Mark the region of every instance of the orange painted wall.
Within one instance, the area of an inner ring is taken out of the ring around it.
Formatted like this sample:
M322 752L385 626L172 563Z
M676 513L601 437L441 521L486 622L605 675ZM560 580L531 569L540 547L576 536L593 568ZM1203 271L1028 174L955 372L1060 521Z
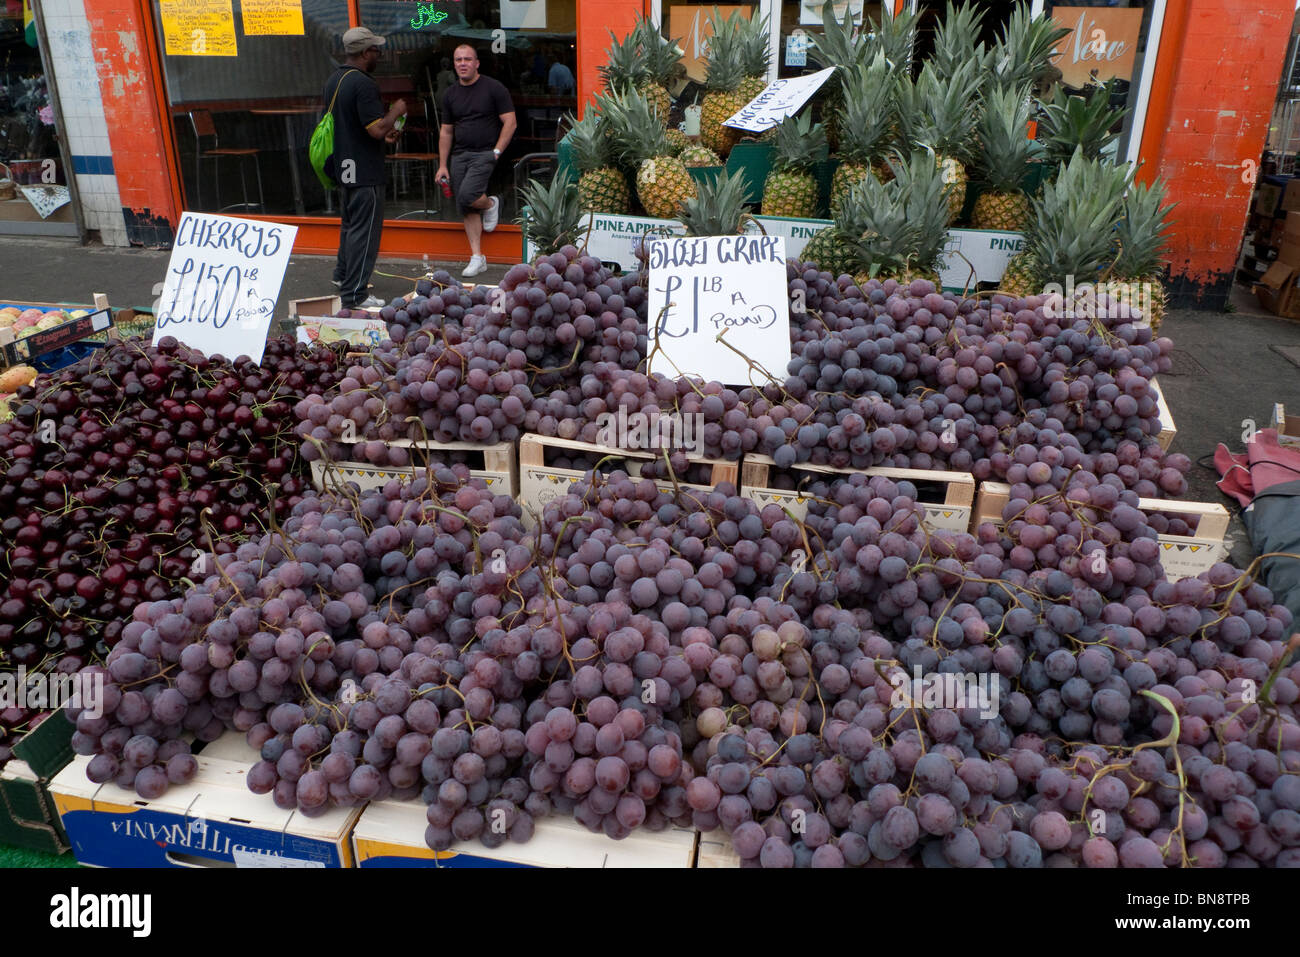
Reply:
M1170 254L1170 294L1174 305L1217 308L1227 301L1254 185L1243 177L1243 160L1260 161L1296 9L1292 0L1169 0L1141 150L1146 178L1156 173L1169 183L1169 198L1176 203Z
M577 84L579 111L583 112L593 96L601 91L603 86L598 69L606 63L610 31L621 37L631 30L638 16L644 12L641 4L620 0L577 0Z
M101 92L117 181L131 244L151 246L169 245L180 210L173 184L164 158L170 150L159 121L159 95L155 82L158 75L153 47L144 27L137 3L120 0L85 0L85 8L99 73Z

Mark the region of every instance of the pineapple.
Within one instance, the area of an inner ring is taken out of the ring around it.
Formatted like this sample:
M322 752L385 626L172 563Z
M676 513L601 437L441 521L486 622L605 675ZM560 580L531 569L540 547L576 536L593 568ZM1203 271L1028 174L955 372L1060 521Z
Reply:
M1051 102L1044 103L1039 135L1044 145L1045 157L1053 166L1068 162L1076 148L1081 148L1086 159L1098 159L1118 137L1121 121L1128 112L1128 108L1118 109L1111 108L1109 87L1103 85L1093 89L1089 96L1070 95L1058 87Z
M861 205L857 214L867 224L859 239L849 244L852 256L856 261L855 280L860 286L870 278L885 279L892 278L905 285L915 279L925 279L939 286L938 268L947 239L948 207L946 188L940 168L928 151L916 151L907 161L894 163L895 179L885 185L868 178L851 193L847 203Z
M748 20L742 23L743 28L741 60L744 77L738 88L742 108L761 93L768 83L767 77L770 63L770 34L767 18L759 19L756 14Z
M914 55L919 15L908 10L895 14L888 13L889 6L882 3L881 20L870 19L870 30L866 38L866 59L872 58L877 51L882 52L894 67L905 72L910 72Z
M666 127L665 132L672 155L680 156L686 150L691 146L691 142L684 132L679 129L672 127Z
M1162 205L1166 191L1164 182L1157 180L1152 184L1134 183L1124 198L1121 217L1115 231L1117 251L1112 272L1112 282L1121 283L1128 302L1140 305L1147 310L1153 334L1158 332L1166 307L1166 295L1162 280L1165 265L1163 258L1167 251L1169 230L1168 217L1174 204Z
M1133 175L1127 166L1115 166L1100 160L1085 159L1080 148L1062 169L1055 181L1044 184L1042 193L1032 201L1032 213L1025 229L1025 262L1033 291L1037 292L1050 283L1064 289L1098 281L1110 270L1115 259L1115 225L1121 214L1125 194ZM1024 267L1018 265L1012 283L1020 283ZM1004 275L1004 290L1008 284Z
M663 117L667 118L671 109L671 95L668 88L685 72L681 63L682 51L676 40L665 39L658 28L648 18L640 17L633 32L638 37L648 78L638 87L638 91L647 98Z
M607 93L624 94L630 92L639 92L653 83L642 48L640 35L635 29L621 40L610 31L611 44L608 49L606 63L598 68ZM666 108L660 115L667 117Z
M984 12L969 4L959 7L949 0L943 19L936 25L933 50L931 61L939 78L946 81L960 68L961 63L968 59L975 59L980 67L978 72L984 73L987 68L986 61L988 55L982 42L978 41L982 26Z
M843 21L835 18L832 3L826 2L822 10L823 30L820 35L814 35L809 57L814 64L822 68L837 68L820 90L822 98L821 114L826 125L828 142L833 152L841 148L841 118L844 114L846 100L844 86L846 79L858 68L870 62L863 33L855 23L850 5L846 6Z
M636 168L637 196L642 206L651 217L666 219L675 218L682 202L696 194L695 182L680 159L672 155L665 131L649 102L634 91L623 95L608 95L597 98L598 108L609 124L616 151L625 163Z
M580 173L578 185L582 209L602 213L626 214L629 210L630 196L626 177L623 171L611 162L610 145L605 120L592 110L583 119L571 123L570 141L573 151L574 162Z
M1019 88L1027 84L1037 87L1055 70L1050 58L1057 44L1071 32L1067 29L1059 27L1055 21L1044 15L1032 17L1029 3L1021 3L1013 9L998 41L989 52L987 59L988 79L992 85L1007 88Z
M916 81L912 82L905 73L899 76L898 85L899 118L903 149L909 153L918 148L927 148L933 151L945 185L949 206L949 222L955 221L964 206L968 176L966 169L976 119L980 77L978 72L980 65L975 59L967 59L956 66L948 80L941 80L931 63L926 63Z
M738 172L734 174L724 174L699 186L697 195L686 200L679 211L679 217L689 236L716 236L740 234L745 221L751 218L746 212L747 183L743 174Z
M1038 278L1038 271L1026 248L1010 258L1000 281L998 291L1013 298L1023 299L1041 292L1042 285Z
M520 189L525 211L518 222L523 228L526 238L537 246L540 255L549 255L569 244L577 245L582 236L582 207L579 187L557 176L547 185L534 179Z
M1030 108L1027 87L1020 89L993 89L988 95L977 127L981 149L976 165L978 178L985 188L976 201L972 213L973 228L1015 231L1022 231L1029 216L1029 199L1020 189L1032 151L1032 145L1026 134Z
M895 102L894 98L895 86L891 67L882 52L869 63L860 65L845 73L842 85L844 96L844 124L840 137L840 163L833 174L830 196L831 215L836 216L849 189L863 178L874 173L883 183L893 177L892 171L882 157L894 120Z
M810 218L815 214L818 196L818 184L811 171L814 164L824 157L826 146L825 132L821 124L814 125L809 114L799 118L788 116L776 129L776 139L772 167L764 186L762 204L762 215L801 218Z
M709 40L706 83L708 90L702 103L701 122L701 142L724 159L741 136L741 131L722 125L762 90L764 82L748 73L757 63L757 33L767 36L767 18L759 19L756 9L753 18L746 18L737 11L721 21L715 12L713 23L713 33Z
M678 157L686 167L715 167L723 165L721 160L714 152L703 146L693 145L683 150Z

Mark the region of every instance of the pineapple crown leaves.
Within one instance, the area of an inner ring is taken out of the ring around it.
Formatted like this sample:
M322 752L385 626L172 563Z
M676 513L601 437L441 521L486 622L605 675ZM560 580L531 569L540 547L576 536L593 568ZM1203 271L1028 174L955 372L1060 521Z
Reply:
M747 77L766 77L770 65L771 55L769 17L760 15L757 7L748 19L742 17L741 60L743 73Z
M666 39L652 21L644 17L638 17L633 31L643 52L645 66L648 77L665 86L680 71L683 52L677 39Z
M904 73L899 75L897 81L898 115L903 148L909 152L915 148L928 147L938 153L964 160L969 159L977 113L979 85L978 74L979 65L971 59L957 66L951 79L942 80L928 61L914 82Z
M1017 89L994 88L986 94L983 111L977 125L977 133L981 148L976 164L979 180L992 191L1005 193L1018 192L1034 149L1033 142L1028 138L1027 127L1030 116L1030 103L1027 86Z
M1166 184L1158 178L1150 185L1135 181L1124 197L1121 216L1114 232L1117 246L1114 273L1123 278L1146 276L1161 270L1164 264L1163 258L1167 252L1170 229L1169 216L1176 204L1165 204Z
M1054 47L1071 32L1045 16L1032 17L1029 3L1022 2L1013 9L998 41L989 52L988 65L1000 85L1017 86L1026 83L1037 85L1054 70L1050 60Z
M772 164L777 171L807 171L817 162L825 158L827 147L827 140L824 127L821 123L814 124L809 113L801 116L787 116L775 129L775 143Z
M977 60L982 74L987 54L985 45L978 41L984 14L973 2L959 6L948 0L945 16L935 29L934 50L931 59L940 78L946 80L952 76L962 62L969 59Z
M1104 161L1085 157L1081 149L1076 150L1069 162L1062 167L1055 181L1044 184L1041 194L1032 200L1032 214L1026 230L1026 247L1046 280L1059 281L1073 275L1076 282L1093 281L1115 261L1116 223L1121 214L1125 195L1132 182L1133 172L1128 164L1117 166Z
M708 41L706 65L706 86L710 91L733 92L745 75L746 33L748 20L738 10L723 18L718 8L714 7L711 21L713 29Z
M641 46L641 37L635 29L621 40L610 30L611 44L607 52L607 62L598 69L607 90L612 93L619 93L635 89L651 77Z
M836 67L848 70L869 60L864 34L855 22L851 4L846 6L843 20L836 19L833 3L828 0L822 7L823 34L813 36L809 56L815 64L823 68Z
M707 178L697 185L696 195L683 201L679 209L679 217L689 236L715 236L741 234L745 222L753 218L744 210L749 186L743 172L738 171L733 174L721 173L717 177Z
M873 60L843 72L843 121L840 128L840 152L843 159L848 162L869 163L881 158L892 130L897 109L896 88L891 67L882 53L878 53Z
M578 186L557 176L548 185L533 179L520 189L524 210L517 222L522 226L528 239L537 245L542 254L552 253L569 244L579 245L582 229L582 212Z
M919 14L907 10L896 14L885 13L886 7L882 5L881 19L871 18L866 45L866 57L872 57L878 51L883 52L888 60L899 69L910 72L915 46Z
M657 111L646 98L633 90L621 94L611 93L596 97L596 106L601 116L608 125L613 144L613 151L621 163L634 167L651 158L670 155L671 149L662 121Z
M896 271L910 267L929 270L936 266L947 239L948 206L941 175L931 151L919 149L906 158L896 154L889 162L896 178L883 185L873 176L865 177L849 189L837 228L852 256L865 269Z
M612 146L606 122L601 114L589 110L581 121L570 119L569 143L572 149L574 162L580 172L584 173L611 165Z
M1110 102L1110 86L1102 85L1093 89L1089 96L1071 95L1058 86L1051 101L1042 104L1041 135L1047 159L1053 163L1065 163L1077 148L1082 148L1085 158L1096 159L1119 136L1118 130L1112 131L1128 113L1128 108L1113 109Z

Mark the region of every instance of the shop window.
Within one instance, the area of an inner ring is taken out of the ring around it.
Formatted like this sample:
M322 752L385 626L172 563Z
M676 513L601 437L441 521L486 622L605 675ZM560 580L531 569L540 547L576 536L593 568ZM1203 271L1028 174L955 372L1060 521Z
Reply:
M307 159L307 144L323 110L321 91L341 52L341 36L349 27L348 0L291 0L253 5L236 0L228 7L192 5L173 0L152 0L156 37L163 65L169 112L173 126L185 208L198 211L281 215L336 215L333 203L312 172Z
M38 33L30 5L18 0L0 0L0 232L19 230L26 232L75 232L74 210L70 201L59 131L39 48Z
M438 149L438 126L443 120L443 95L457 80L452 68L452 53L457 46L468 43L477 49L480 73L502 82L510 93L519 127L492 175L488 191L505 199L505 216L512 219L518 212L514 170L530 168L523 158L535 153L555 153L564 115L576 112L576 0L434 0L425 3L408 0L362 0L359 6L361 24L388 39L386 55L375 72L386 100L405 97L411 114L397 150L403 155L435 154ZM395 190L406 195L394 205L390 200L388 216L411 218L424 198L422 176L429 176L428 196L437 209L427 214L450 222L462 219L450 201L438 201L432 179L436 163L413 160L395 163L389 174Z

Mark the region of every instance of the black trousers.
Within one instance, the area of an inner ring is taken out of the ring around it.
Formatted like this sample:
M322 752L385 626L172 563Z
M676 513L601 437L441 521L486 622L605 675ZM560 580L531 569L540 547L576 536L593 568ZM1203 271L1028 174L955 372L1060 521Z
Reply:
M340 294L342 306L351 308L368 298L367 287L377 259L382 230L384 206L384 191L382 186L340 186L341 221L339 249L333 278L340 283Z

